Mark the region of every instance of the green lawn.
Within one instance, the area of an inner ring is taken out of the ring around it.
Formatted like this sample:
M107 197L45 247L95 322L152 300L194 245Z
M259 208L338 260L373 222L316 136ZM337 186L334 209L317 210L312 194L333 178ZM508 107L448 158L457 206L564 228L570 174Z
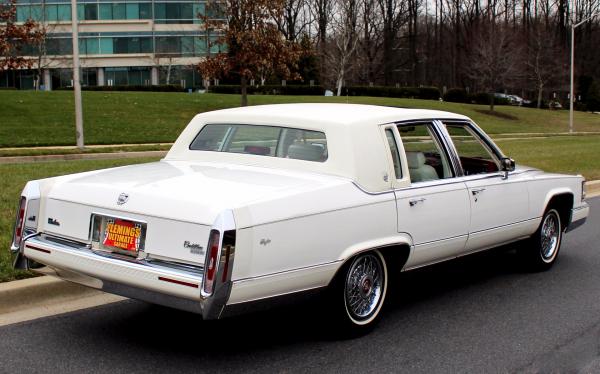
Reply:
M108 160L87 160L21 164L10 164L0 165L0 175L4 176L0 181L0 282L32 276L27 272L13 270L10 261L10 254L8 250L12 237L12 233L19 196L25 184L29 180L38 179L79 172L143 162L149 162L157 159L144 159Z
M83 96L85 140L87 144L114 144L172 142L195 114L203 111L239 106L239 95L170 93L138 92L85 92ZM0 147L48 145L74 145L73 93L66 91L45 92L23 91L0 91ZM251 105L275 103L306 102L321 102L358 103L444 110L464 114L472 118L490 134L534 132L563 132L568 130L568 111L554 111L505 106L497 107L497 111L515 119L506 119L484 113L488 106L440 102L427 100L358 97L289 96L252 95L248 98ZM575 112L575 131L600 131L600 115Z
M597 135L593 136L565 136L546 138L515 140L496 140L496 142L505 154L515 159L517 163L540 168L543 170L548 171L571 174L581 174L588 180L596 180L600 179L600 136Z

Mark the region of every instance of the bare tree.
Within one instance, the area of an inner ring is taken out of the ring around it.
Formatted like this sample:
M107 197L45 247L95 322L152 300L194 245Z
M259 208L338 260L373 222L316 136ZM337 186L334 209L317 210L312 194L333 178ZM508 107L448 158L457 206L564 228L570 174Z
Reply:
M557 41L555 35L551 31L546 29L543 23L539 22L533 26L533 30L530 34L527 65L529 69L529 78L534 82L537 93L537 108L540 108L542 104L544 88L561 73L561 65L558 58L559 52L556 46Z
M336 13L331 22L332 30L330 45L327 52L327 64L334 78L337 92L337 96L340 96L346 75L348 71L352 66L352 60L358 44L360 30L359 17L359 4L358 0L336 0L335 5Z
M498 23L491 23L480 28L474 41L471 63L468 69L467 73L473 80L478 81L484 90L489 93L490 103L490 110L494 111L494 91L503 86L518 73L519 52L511 37L510 31L506 29L505 25Z

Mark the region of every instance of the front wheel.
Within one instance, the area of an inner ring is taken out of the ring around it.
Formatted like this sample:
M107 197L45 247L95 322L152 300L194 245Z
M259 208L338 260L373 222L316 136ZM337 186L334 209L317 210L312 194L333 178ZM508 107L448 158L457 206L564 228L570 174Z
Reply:
M555 261L559 252L562 239L563 228L559 212L555 209L548 209L545 213L542 219L540 226L534 235L525 244L521 251L528 268L535 271L542 271L551 268Z
M357 255L345 264L332 285L330 300L333 304L331 308L333 321L337 327L344 329L343 333L350 336L362 334L369 331L377 321L386 296L388 281L387 264L381 253L377 249Z

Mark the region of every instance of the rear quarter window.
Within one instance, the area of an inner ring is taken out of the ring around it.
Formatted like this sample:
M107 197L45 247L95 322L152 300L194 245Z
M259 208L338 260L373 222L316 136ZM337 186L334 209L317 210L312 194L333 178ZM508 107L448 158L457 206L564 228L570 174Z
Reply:
M208 124L203 127L190 145L189 149L195 151L205 151L235 153L295 159L318 162L325 162L328 157L328 151L326 138L324 132L284 127L250 125L242 124L222 125Z

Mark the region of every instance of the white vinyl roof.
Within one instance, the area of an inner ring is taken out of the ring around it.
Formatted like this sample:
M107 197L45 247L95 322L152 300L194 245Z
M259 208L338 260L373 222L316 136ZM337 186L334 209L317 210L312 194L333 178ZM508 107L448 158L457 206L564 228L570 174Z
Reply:
M374 124L378 125L386 123L418 119L469 119L464 116L449 112L432 110L414 109L372 105L333 103L299 103L297 104L284 104L249 106L220 110L199 114L207 123L218 119L220 123L225 117L232 119L246 118L246 123L250 123L254 120L264 120L266 116L273 123L289 124L292 122L317 123L324 127L333 126L360 126L368 124Z
M350 178L367 191L379 192L390 189L391 182L384 178L390 170L386 140L379 125L412 120L447 119L469 120L467 117L449 112L353 104L322 104L287 104L252 106L207 112L196 115L179 137L164 160L202 162L213 162L322 173ZM325 132L329 158L324 162L319 162L246 154L190 150L189 145L206 124L244 124L287 127Z

